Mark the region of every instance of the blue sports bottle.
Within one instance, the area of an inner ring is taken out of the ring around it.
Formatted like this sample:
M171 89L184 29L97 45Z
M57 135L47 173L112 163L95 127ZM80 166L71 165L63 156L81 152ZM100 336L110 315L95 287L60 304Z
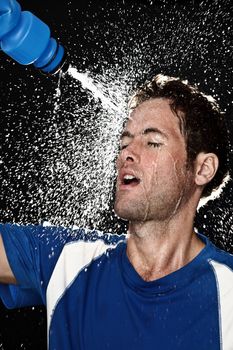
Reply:
M61 70L66 71L69 66L67 62L67 55L63 46L50 36L50 30L48 26L31 12L21 10L20 4L15 0L0 0L0 49L20 64L25 65L33 64L37 68L46 73L54 74Z

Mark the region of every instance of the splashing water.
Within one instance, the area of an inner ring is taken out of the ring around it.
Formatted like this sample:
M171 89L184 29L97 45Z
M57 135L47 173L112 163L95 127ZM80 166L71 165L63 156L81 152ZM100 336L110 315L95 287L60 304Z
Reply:
M76 68L70 67L68 71L68 75L69 74L74 78L82 83L83 88L86 89L90 90L92 94L95 99L100 99L103 108L107 109L111 109L112 111L116 111L118 110L118 106L116 104L116 100L114 104L109 97L106 97L106 92L104 93L103 89L104 88L97 85L95 85L94 80L89 75L88 77L88 73L82 73L78 72Z
M44 206L47 212L46 219L53 223L67 225L72 223L78 226L104 227L104 213L110 212L113 199L114 183L116 174L115 169L115 161L118 150L118 140L126 114L128 87L127 78L123 76L113 79L106 74L93 78L88 74L79 72L73 66L63 78L66 87L69 86L69 96L71 88L75 95L80 89L80 82L88 102L83 108L80 104L69 105L67 112L64 105L71 100L62 93L62 83L59 78L58 87L60 93L55 93L56 101L54 107L54 119L61 113L66 120L54 123L49 135L54 147L50 151L46 158L46 162L43 167L43 178L47 181L46 192L42 191ZM72 125L64 125L69 119L72 115ZM72 82L68 78L72 76Z
M2 192L7 194L7 206L1 212L3 217L17 217L17 222L29 222L44 218L56 224L89 226L94 225L104 230L105 217L115 217L111 210L115 175L114 159L117 155L118 136L126 115L126 98L135 82L144 82L147 75L161 73L181 77L199 85L204 92L224 101L225 110L232 107L232 97L231 71L232 52L230 36L232 24L231 5L230 0L222 2L218 0L211 2L202 2L197 6L192 0L185 5L180 6L178 1L173 4L167 1L147 1L148 5L138 4L131 2L111 3L108 8L78 9L74 1L74 10L69 10L69 18L66 22L66 30L69 35L69 47L72 57L73 66L68 73L60 78L56 86L44 87L45 79L38 83L39 78L32 75L27 82L24 76L18 83L13 82L7 96L6 119L9 123L6 129L6 148L2 153L4 157L1 169L6 172L2 177ZM223 211L232 207L232 192L227 186L223 205L208 204L209 212L205 220L200 209L200 228L206 223L207 230L201 230L221 239L223 231L227 231L225 245L233 248L232 235L232 220L227 221L227 227L222 223ZM8 85L10 78L15 73L8 70ZM7 166L6 157L14 159ZM4 88L2 101L7 93ZM83 20L77 20L77 12ZM67 8L73 7L71 1ZM30 90L28 83L33 86ZM110 221L109 226L114 228Z
M101 7L97 7L98 2L83 2L80 6L74 1L64 2L64 10L59 19L59 10L56 15L63 28L74 67L78 66L80 71L89 73L80 73L74 68L53 85L50 78L46 80L30 70L25 75L22 68L10 70L11 62L1 72L2 89L1 94L1 121L0 133L2 142L0 166L2 203L7 203L1 207L1 217L4 221L29 222L37 222L43 218L54 224L85 226L93 226L103 229L118 231L118 223L111 210L112 195L115 175L114 159L117 154L118 136L125 118L126 104L126 97L135 81L143 82L150 71L178 76L200 84L205 92L225 101L223 105L225 110L232 109L232 8L232 0L219 0L200 2L188 0L179 7L179 1L158 1L148 0L140 3L131 1L111 2L105 7L101 1ZM233 223L232 214L233 192L229 185L222 200L216 200L207 204L207 208L201 208L196 223L199 230L208 235L223 248L233 252ZM23 344L21 338L18 347L33 348L31 342L27 346L28 333ZM2 322L6 329L13 329L7 322ZM39 339L36 339L34 347L38 346ZM229 123L232 129L232 116ZM50 6L48 1L43 6ZM106 217L110 221L106 225ZM34 329L40 328L38 323Z

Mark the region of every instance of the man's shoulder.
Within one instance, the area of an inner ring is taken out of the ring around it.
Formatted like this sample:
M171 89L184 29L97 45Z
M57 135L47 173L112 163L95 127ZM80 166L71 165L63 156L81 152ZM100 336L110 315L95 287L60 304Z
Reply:
M123 233L104 232L97 229L92 229L75 226L67 227L63 226L59 226L46 223L46 225L34 224L25 224L5 223L7 224L0 223L0 231L3 233L11 234L20 236L23 233L30 236L37 237L42 240L46 239L47 244L50 237L53 242L57 240L63 241L63 243L74 241L94 242L98 240L103 242L107 244L116 244L120 241L124 240L127 236Z
M213 265L218 266L222 265L224 267L229 269L233 271L233 254L216 246L214 246L214 253L210 259L209 258L209 262Z
M68 237L61 253L60 260L67 256L67 260L72 261L71 255L75 261L78 256L82 266L86 265L98 257L100 257L108 252L115 250L119 244L126 241L126 234L121 234L107 233L95 229L93 230L85 228L73 228L69 230Z
M66 227L50 225L42 226L44 225L25 225L7 224L0 226L0 231L4 241L5 246L9 252L18 252L21 248L26 252L30 252L37 251L56 260L61 253L67 253L64 255L69 256L70 253L75 251L92 252L93 256L98 256L101 252L105 252L109 249L116 247L121 242L126 241L126 234L120 234L106 233L95 229L91 229L75 227ZM17 250L13 248L17 246Z

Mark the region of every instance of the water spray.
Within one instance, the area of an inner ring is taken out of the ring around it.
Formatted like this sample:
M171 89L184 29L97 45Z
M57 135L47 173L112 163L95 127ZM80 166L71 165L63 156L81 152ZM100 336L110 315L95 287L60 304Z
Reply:
M33 14L27 11L21 11L21 5L15 0L0 0L0 47L2 51L19 63L23 65L27 65L32 64L44 73L55 74L61 70L65 72L69 66L67 62L67 54L65 48L53 38L51 37L48 25L46 24Z

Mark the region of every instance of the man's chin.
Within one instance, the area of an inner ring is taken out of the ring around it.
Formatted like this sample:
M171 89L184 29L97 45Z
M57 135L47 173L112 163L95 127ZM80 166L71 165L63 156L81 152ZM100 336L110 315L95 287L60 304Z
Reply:
M114 211L117 216L121 219L127 221L129 220L129 215L128 208L124 208L121 204L121 206L116 202L114 206Z
M114 207L114 211L117 216L121 219L125 221L129 221L128 220L127 216L124 210L120 209L115 205Z
M118 204L116 203L115 202L114 210L117 216L121 219L125 221L133 222L134 221L138 221L139 217L138 213L135 212L137 211L132 210L132 206L130 209L129 205L125 206L116 205Z

